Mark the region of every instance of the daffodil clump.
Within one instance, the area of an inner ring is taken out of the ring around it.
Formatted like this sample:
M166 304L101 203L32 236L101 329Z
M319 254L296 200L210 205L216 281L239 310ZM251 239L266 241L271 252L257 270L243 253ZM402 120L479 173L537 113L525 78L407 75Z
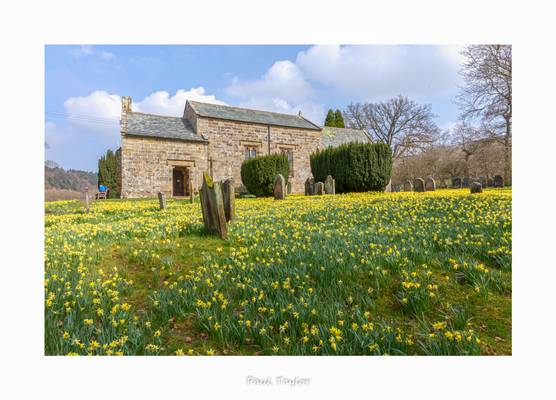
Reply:
M269 199L236 199L236 221L229 229L229 239L225 242L204 234L200 205L170 199L162 212L155 200L127 201L95 201L87 215L78 202L58 202L46 204L45 231L45 348L46 354L99 355L128 355L261 354L300 355L507 354L511 349L511 189L487 189L480 195L471 195L465 190L442 190L424 193L362 193L331 196L290 196L282 202Z

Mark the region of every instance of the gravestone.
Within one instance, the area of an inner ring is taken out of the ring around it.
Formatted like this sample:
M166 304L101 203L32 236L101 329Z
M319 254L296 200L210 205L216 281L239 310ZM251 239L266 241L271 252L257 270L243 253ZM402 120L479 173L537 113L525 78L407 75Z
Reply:
M471 183L475 181L473 178L467 176L463 178L462 185L464 188L468 188L469 187Z
M436 183L434 179L431 177L427 177L425 181L425 190L428 191L435 191L436 187Z
M478 182L480 182L482 186L483 187L487 187L487 181L486 177L482 176L478 179Z
M488 177L487 180L487 185L485 186L489 187L493 187L494 186L494 182L492 178L490 177Z
M286 185L287 193L287 194L291 194L292 190L292 186L291 181L288 181Z
M84 194L84 198L86 214L90 212L90 200L89 196L88 187L85 187Z
M221 186L220 182L214 182L206 171L203 175L203 183L200 192L200 197L204 226L209 232L225 239L227 238L227 225L223 202L223 198Z
M285 199L286 190L284 177L280 174L279 174L275 176L274 185L274 199L277 200L281 200Z
M324 190L326 194L335 194L335 179L333 179L331 175L328 175L324 183Z
M223 199L225 216L227 222L233 222L235 219L235 193L233 177L225 180L222 184Z
M462 188L462 179L459 177L454 177L456 178L452 178L452 188Z
M386 186L384 190L384 192L391 192L396 191L393 188L391 179L390 179L388 184Z
M470 184L470 193L472 194L477 193L481 193L482 191L482 184L479 182L475 181Z
M493 186L496 187L503 187L504 185L504 178L500 175L495 175L493 181Z
M403 187L403 191L413 191L413 183L412 185L411 181L408 180L404 182Z
M425 190L425 183L423 179L421 178L416 178L414 181L413 185L415 193L416 192L424 192Z
M195 197L193 182L190 179L189 186L190 200L190 204L191 202L193 205Z
M312 178L307 178L307 180L305 182L305 195L308 196L313 195L314 193L314 178L310 177Z
M322 182L317 182L315 185L315 189L316 195L323 195L324 193L324 183Z
M159 205L159 209L162 210L166 207L166 200L162 192L158 192Z

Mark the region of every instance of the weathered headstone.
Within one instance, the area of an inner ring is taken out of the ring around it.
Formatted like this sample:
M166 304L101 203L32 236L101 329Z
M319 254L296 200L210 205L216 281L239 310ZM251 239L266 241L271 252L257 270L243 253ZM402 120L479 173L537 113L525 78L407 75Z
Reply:
M492 178L490 177L488 177L487 180L487 185L485 186L489 187L493 187L494 186L494 182Z
M284 177L280 174L279 174L275 176L274 185L274 199L277 200L281 200L285 199L286 190Z
M425 183L423 179L421 178L416 178L414 181L413 185L415 193L416 192L424 192L425 190Z
M323 195L324 193L324 183L322 182L317 182L315 185L315 189L316 195Z
M431 177L427 177L425 181L425 190L428 191L435 191L436 189L436 184L435 180Z
M328 175L325 180L324 185L324 192L327 194L335 194L335 179L333 179L331 175Z
M164 209L166 205L166 201L162 192L159 191L158 193L159 205L159 209L162 210Z
M404 182L403 187L403 191L413 191L413 183L412 185L411 181L408 180Z
M308 196L313 195L314 193L314 178L310 177L305 181L305 195Z
M190 179L189 184L190 202L192 204L193 204L195 200L195 196L193 183Z
M470 191L472 194L477 193L481 193L482 191L482 184L479 182L475 181L470 184Z
M223 200L224 206L225 217L227 222L233 222L235 219L235 194L234 183L233 178L229 178L222 183Z
M479 177L478 181L481 183L482 187L487 187L487 178L483 176Z
M86 213L89 213L90 211L90 200L89 196L88 187L85 187L84 194L85 207Z
M462 188L462 179L459 177L456 177L452 178L452 188Z
M462 183L462 187L467 188L469 187L471 183L475 181L473 178L467 176L463 178Z
M287 194L291 194L292 192L292 185L291 181L288 181L286 185Z
M384 190L384 192L392 192L394 191L392 186L392 182L391 179L390 179L388 184L386 186Z
M495 187L503 187L504 185L504 178L500 175L496 175L494 176L493 185Z
M215 234L224 239L227 239L227 225L223 202L223 198L221 186L220 182L214 182L206 171L203 175L203 183L200 192L200 198L204 224L206 228L210 233Z

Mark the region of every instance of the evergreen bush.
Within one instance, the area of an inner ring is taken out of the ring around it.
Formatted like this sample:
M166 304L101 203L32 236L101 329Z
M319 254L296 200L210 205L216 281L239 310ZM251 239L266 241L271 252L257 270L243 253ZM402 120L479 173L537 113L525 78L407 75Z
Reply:
M274 189L274 180L277 174L282 174L287 182L289 175L289 163L286 154L273 154L271 155L255 157L242 162L241 173L242 182L250 193L258 197L267 196L272 196Z

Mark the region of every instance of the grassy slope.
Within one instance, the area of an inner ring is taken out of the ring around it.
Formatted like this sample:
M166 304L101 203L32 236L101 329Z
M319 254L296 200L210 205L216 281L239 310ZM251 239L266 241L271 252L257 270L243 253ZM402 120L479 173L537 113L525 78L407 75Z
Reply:
M485 258L485 253L463 254L465 261L482 260L497 275L478 291L469 281L461 285L454 278L454 272L446 268L446 261L459 253L454 247L440 243L423 243L420 251L412 251L411 270L419 271L420 265L426 263L431 272L431 282L438 283L437 301L417 312L406 309L400 302L400 269L401 257L379 257L369 254L360 271L355 272L343 266L358 264L351 261L362 242L375 243L382 252L393 244L413 243L406 230L414 224L411 213L420 213L419 205L411 208L408 215L400 207L395 215L375 215L381 225L359 225L346 228L352 215L371 202L385 201L383 196L354 200L354 208L342 214L345 205L341 199L332 215L329 208L344 196L334 199L294 197L283 204L258 200L241 200L237 201L238 223L228 242L203 234L198 206L169 200L169 211L158 212L154 201L121 202L109 201L97 203L96 215L84 216L78 203L47 204L47 211L53 215L47 226L79 226L87 233L96 225L99 230L107 229L99 224L120 226L123 235L102 235L88 248L81 250L81 254L95 254L89 276L97 276L98 272L118 269L119 279L133 282L130 290L122 290L122 300L130 304L139 325L147 321L152 322L152 330L137 326L137 345L128 352L143 354L142 347L155 341L159 348L154 354L168 354L181 349L192 354L203 354L214 349L221 354L268 354L271 345L252 334L235 334L233 325L223 319L220 332L211 328L212 318L192 304L193 300L208 293L200 292L193 297L182 295L192 289L190 277L210 264L226 265L237 257L229 254L247 245L247 261L273 260L272 264L299 264L299 260L329 267L332 274L306 268L307 277L300 286L313 286L319 293L315 307L322 301L339 304L322 308L323 314L340 309L350 313L353 307L345 301L352 296L356 306L370 310L374 321L386 321L414 335L417 342L429 330L425 327L436 321L447 321L452 325L460 316L480 332L482 354L511 354L511 266L495 265L497 258ZM236 320L239 313L256 317L256 312L249 314L248 306L240 313L239 301L250 297L232 287L240 279L274 278L267 270L226 276L224 291L235 309L226 314ZM47 309L46 352L50 354L66 353L75 348L54 337L74 328L64 320L54 323ZM288 237L288 230L294 236L305 230L299 228L298 222L309 228L321 224L327 229L306 237L318 252L302 245L291 254L269 254L273 244L282 242L290 249L303 238ZM54 234L51 245L47 231L47 256L55 267L47 264L47 278L53 269L60 274L59 255L48 256L50 246L56 248ZM270 225L265 210L279 219L284 215L276 207L289 208L287 216L299 210L299 215ZM269 292L269 304L295 301L290 298L275 297ZM406 353L411 354L428 353L416 343ZM167 224L169 218L176 218L174 230L159 229ZM255 238L246 232L257 231L258 227L263 234ZM200 272L203 279L216 276L211 272ZM387 272L369 275L375 267ZM322 317L321 322L339 319L335 317ZM304 350L297 346L292 352L299 354ZM342 237L349 234L356 238L352 241ZM160 337L151 337L157 329L161 332ZM285 317L293 326L295 322L291 317ZM187 220L180 219L186 209ZM149 222L146 229L143 222L146 217ZM293 331L292 338L303 333ZM80 330L75 336L87 336ZM396 203L388 204L390 208L398 207ZM356 218L366 218L364 212ZM302 209L309 204L309 212ZM97 326L97 337L102 328ZM264 286L263 279L257 285Z

